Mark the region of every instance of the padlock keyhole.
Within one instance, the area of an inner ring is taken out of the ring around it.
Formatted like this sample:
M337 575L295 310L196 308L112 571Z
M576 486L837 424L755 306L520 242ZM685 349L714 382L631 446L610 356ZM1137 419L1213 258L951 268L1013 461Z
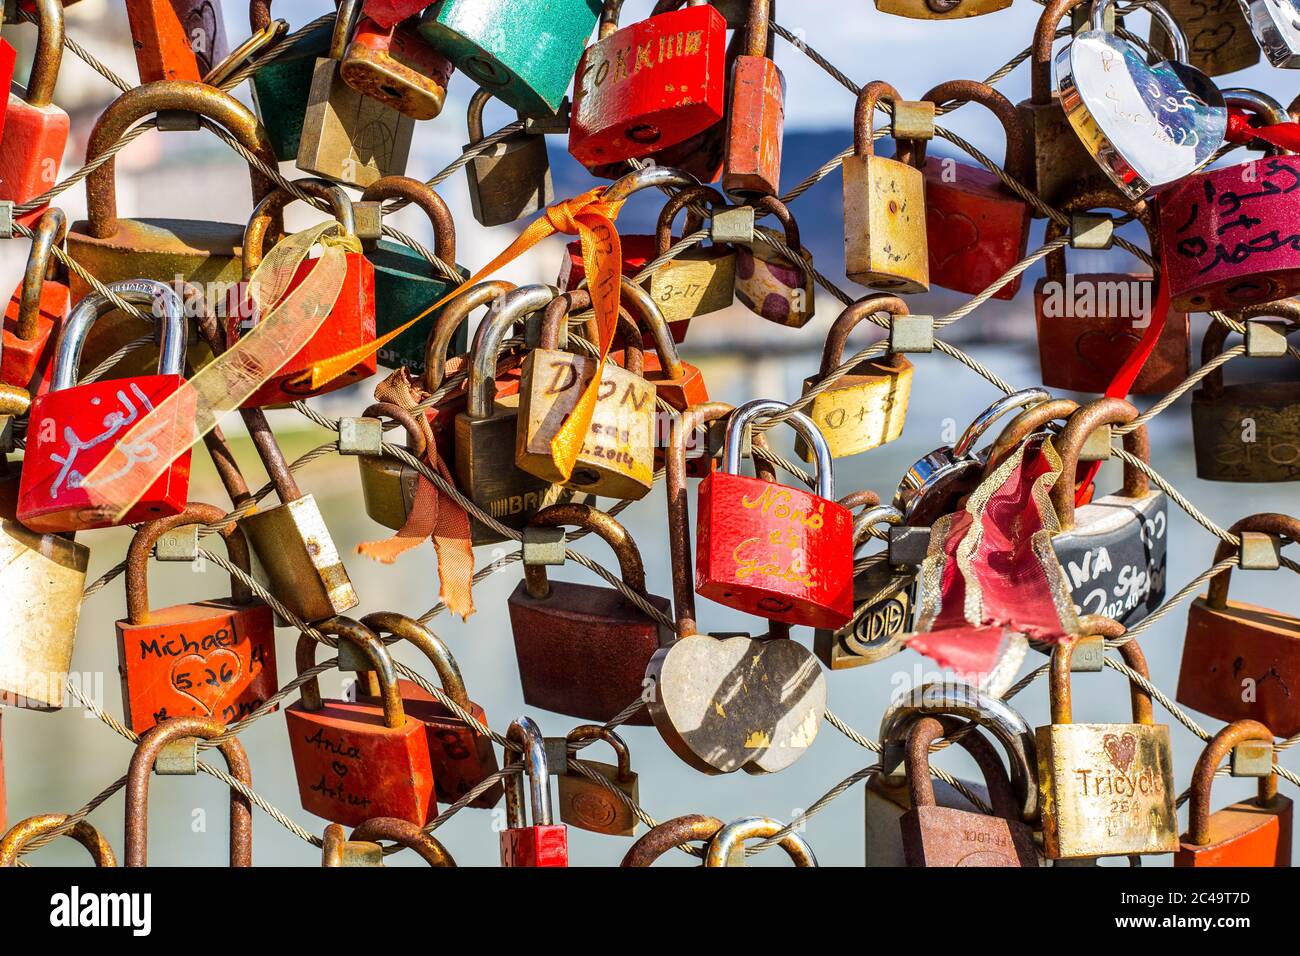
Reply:
M656 126L649 124L640 124L635 126L628 128L625 135L630 139L637 143L646 144L657 142L662 136L662 131Z

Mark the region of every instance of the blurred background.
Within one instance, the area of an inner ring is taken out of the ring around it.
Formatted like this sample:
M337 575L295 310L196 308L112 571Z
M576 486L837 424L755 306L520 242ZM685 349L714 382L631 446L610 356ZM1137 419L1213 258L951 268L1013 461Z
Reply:
M1041 7L1025 0L998 14L959 21L922 22L881 15L870 3L804 0L777 4L777 20L860 83L883 77L912 99L947 78L984 78L1027 46ZM811 750L790 770L771 776L704 777L677 760L653 728L623 728L640 782L641 804L659 820L694 811L724 818L766 814L786 821L875 757L824 724ZM75 810L125 773L131 745L77 706L52 714L4 710L3 728L9 823L38 812ZM800 331L767 324L740 306L695 321L681 353L703 370L712 398L737 403L757 396L793 400L818 365L822 342L840 304L822 293L814 320ZM151 133L124 149L117 161L118 208L123 215L235 220L251 213L247 171L232 151L205 133ZM297 473L303 488L317 496L362 602L352 615L387 609L419 616L438 601L434 549L427 542L385 567L353 553L357 544L390 534L364 515L355 461L329 455ZM945 355L919 355L905 432L896 442L835 465L837 495L866 486L888 500L904 470L921 455L950 441L999 391ZM561 735L579 721L523 705L505 601L522 577L515 564L475 588L476 614L465 622L443 615L431 624L457 655L471 697L500 731L518 714L530 713L548 735ZM793 46L778 38L775 57L788 82L783 188L788 189L852 143L853 96ZM226 792L215 778L155 777L150 805L151 864L225 864ZM1259 510L1295 512L1300 501L1291 485L1233 486L1196 480L1186 398L1155 419L1151 428L1154 466L1222 527ZM985 305L943 334L1018 388L1040 382L1031 290L1042 266L1032 268L1017 299ZM873 739L890 696L936 674L929 660L907 651L873 666L827 673L830 709ZM114 623L126 610L120 577L85 604L74 663L81 680L111 714L121 715ZM257 791L309 831L319 834L327 823L301 809L282 717L272 714L243 734ZM856 296L868 292L843 281L841 181L836 171L792 205L818 269ZM137 79L125 14L115 0L84 0L67 10L67 33L132 83ZM115 89L76 57L65 53L56 101L73 116L61 180L83 163L87 135ZM455 75L441 117L418 125L407 174L427 180L462 152L471 80ZM862 865L864 792L858 784L808 821L805 834L824 865ZM511 241L516 227L482 228L471 216L464 174L457 172L438 189L456 214L459 262L474 270ZM640 545L652 593L670 595L661 487L621 514ZM1170 504L1168 590L1172 594L1211 564L1217 540ZM490 812L467 809L436 832L461 865L497 865L498 843ZM150 579L156 605L229 594L219 568L155 563ZM1075 680L1075 720L1127 722L1127 693L1116 671ZM1173 695L1187 613L1180 607L1148 632L1144 645L1155 683ZM256 809L254 859L261 865L317 865L320 853ZM1233 598L1296 612L1294 581L1283 572L1233 576ZM986 111L966 107L942 121L995 159L1002 156L1001 130ZM501 273L516 283L556 280L564 241L553 238ZM573 865L614 865L630 841L570 829ZM290 461L329 437L293 411L271 413ZM87 532L91 581L124 558L129 530ZM589 189L593 180L567 154L563 138L550 138L557 198ZM1295 91L1291 75L1261 65L1229 77L1227 85L1254 86L1288 103ZM1144 271L1119 249L1070 254L1071 272ZM1157 707L1157 719L1171 724L1178 784L1185 787L1202 744ZM312 402L327 414L357 414L370 400L376 378ZM701 599L701 629L763 631L762 622ZM651 232L661 197L643 192L629 204L618 225L624 234ZM227 503L205 454L195 453L191 500ZM119 791L90 817L121 853L123 798ZM327 11L326 0L277 0L272 11L296 28ZM1038 681L1012 701L1032 726L1048 722L1046 681ZM224 424L253 486L265 479L236 416ZM0 279L16 287L26 258L26 241L0 243ZM913 312L944 314L965 299L942 290L908 300ZM36 28L5 25L4 36L19 49L19 79L30 64ZM244 5L224 0L223 17L232 49L249 34ZM82 849L66 839L42 850L33 863L83 863ZM412 206L393 217L392 223L432 247L429 225ZM1254 781L1218 780L1215 807L1254 793ZM1015 103L1028 97L1028 68L1022 65L997 87ZM85 215L84 188L78 184L56 201L74 222ZM291 678L295 631L278 633L280 679ZM1290 371L1258 362L1233 364L1228 373L1267 379ZM955 747L935 761L967 779L977 771ZM334 673L321 680L327 697L341 694L352 676ZM489 132L515 117L494 101L484 124ZM627 0L623 23L648 15L652 0ZM1108 463L1099 484L1102 492L1119 487L1118 467ZM553 569L552 577L595 582L582 568ZM318 214L297 205L288 224L301 229ZM752 865L786 865L781 853L752 858ZM612 559L589 538L582 548L602 563ZM931 154L957 156L950 144L935 139ZM880 333L860 327L848 350ZM777 449L790 452L792 437L772 432ZM397 658L421 666L408 648L395 644ZM669 854L662 865L691 864L684 854ZM1146 35L1146 15L1134 15L1135 32ZM1193 320L1193 362L1203 324ZM1034 222L1030 249L1041 240L1042 220ZM479 548L478 564L491 561L493 548ZM389 865L411 865L411 854L398 854ZM598 744L585 755L612 761ZM1147 857L1146 865L1168 865L1171 857ZM812 642L808 629L795 629L795 639ZM1197 717L1211 733L1219 723ZM249 103L246 84L235 95Z

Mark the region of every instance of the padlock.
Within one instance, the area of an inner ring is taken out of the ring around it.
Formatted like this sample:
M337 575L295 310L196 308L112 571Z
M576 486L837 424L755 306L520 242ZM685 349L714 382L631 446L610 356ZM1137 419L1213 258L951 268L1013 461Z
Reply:
M624 330L626 368L599 364L599 358L559 350L559 332L570 313L591 307L591 297L584 289L559 295L547 307L538 346L524 360L520 389L515 464L522 470L544 480L593 494L635 500L644 497L652 487L654 466L655 388L642 376L643 354L640 344L641 332L621 308L620 323ZM599 368L601 379L590 423L568 481L552 456L552 442L562 424L569 419Z
M419 30L429 43L453 61L454 65L493 95L526 116L540 118L552 117L560 107L602 8L601 0L487 0L435 0L422 15Z
M1077 464L1088 435L1103 425L1127 425L1137 417L1137 409L1120 399L1099 399L1074 412L1055 444L1061 460L1061 472L1050 492L1060 531L1052 536L1052 545L1080 614L1102 614L1130 628L1160 606L1165 595L1167 551L1167 497L1163 491L1150 487L1146 473L1126 463L1121 491L1075 507ZM1124 449L1142 461L1149 462L1149 443L1145 425L1124 435Z
M775 819L762 817L747 817L725 824L712 838L705 853L704 867L745 867L745 845L746 840L759 840L774 837L787 829L786 825ZM783 835L777 845L784 850L796 867L817 867L818 863L811 847L799 833L792 831Z
M295 42L293 46L256 70L249 83L255 108L278 160L292 163L297 158L316 59L328 56L333 32L333 24L326 22ZM271 0L249 0L251 30L254 34L272 28L273 23L270 13Z
M696 245L669 259L649 276L649 294L668 323L683 323L692 318L721 311L732 305L736 276L736 249L729 245L715 242L708 245ZM713 213L725 206L724 197L711 187L699 186L680 190L666 202L660 214L656 229L654 259L665 255L676 241L672 235L672 221L682 208L688 209L682 236L689 235L703 228L703 220L688 208L690 204L709 204Z
M613 588L549 580L544 566L525 563L524 579L509 596L508 605L524 701L528 705L587 720L607 722L641 697L647 664L656 652L671 642L671 632ZM609 544L619 562L620 580L666 616L672 615L669 600L646 592L644 569L635 543L624 527L607 514L585 505L566 504L549 507L533 515L528 528L547 528L571 525L593 532ZM626 723L645 726L652 721L642 710Z
M1228 597L1231 569L1224 569L1211 579L1207 594L1195 599L1189 609L1176 698L1182 704L1225 721L1254 719L1264 723L1286 738L1300 730L1300 707L1292 690L1300 676L1300 619L1288 613L1233 600ZM1245 517L1231 526L1232 535L1261 533L1291 541L1300 540L1300 521L1285 515L1266 513ZM1223 541L1215 551L1215 564L1232 556L1237 549Z
M664 315L650 292L623 276L621 280L621 304L644 332L640 341L654 347L643 354L643 376L654 388L657 397L679 411L693 405L708 401L707 389L700 368L681 360L672 332L672 324ZM661 455L656 447L656 469L661 465ZM615 351L615 361L621 364L624 359ZM660 443L661 437L657 430L655 437L656 445Z
M365 657L379 682L381 704L322 699L317 677L302 683L299 700L284 710L291 752L303 808L332 822L356 826L373 816L392 816L421 826L437 816L433 773L425 725L405 713L391 656L381 641L369 628L349 618L337 617L317 624L318 631L352 643ZM298 674L315 666L317 642L305 633L298 640L296 655Z
M341 74L342 62L361 0L340 0L328 54L315 61L296 162L298 169L360 189L383 177L405 173L415 120L378 100L359 92L344 81Z
M576 69L569 135L569 153L590 170L632 158L644 158L696 136L723 120L725 107L725 21L712 5L702 0L687 0L684 8L653 16L619 30L618 19L623 0L605 0L600 17L599 38L584 51Z
M1048 206L1055 207L1068 192L1083 192L1109 187L1109 181L1072 129L1053 84L1052 49L1058 30L1077 7L1086 12L1091 0L1049 0L1038 19L1031 48L1031 97L1016 105L1029 141L1032 160L1031 178L1022 184L1038 195ZM1035 208L1032 215L1036 218L1045 215Z
M665 821L652 828L630 847L619 865L628 868L642 868L651 866L655 860L671 849L682 847L691 842L702 842L707 845L724 826L723 822L716 818L699 814L688 814Z
M498 771L499 766L491 738L476 730L413 681L402 679L397 682L406 715L425 724L437 799L446 804L454 803L485 779ZM459 667L446 644L418 621L400 614L377 611L362 618L362 623L378 635L390 634L414 645L433 666L444 693L481 723L489 723L483 708L469 699ZM500 783L491 786L469 803L470 807L488 809L497 806L504 792ZM379 699L358 694L358 702L379 703Z
M363 15L358 23L345 52L339 72L343 80L355 90L415 120L428 120L437 117L442 109L453 68L449 60L433 49L415 32L414 25L397 24L384 27Z
M566 764L556 768L558 779L559 816L562 823L592 832L616 836L634 836L639 820L619 796L602 784L568 768ZM573 728L565 738L566 744L586 740L604 740L615 750L617 764L610 764L577 757L579 763L599 775L636 805L639 801L638 775L631 769L630 751L621 737L612 730L597 724L586 724Z
M929 20L949 20L984 15L1000 11L1011 5L1011 0L875 0L875 7L883 13L914 19Z
M1297 34L1293 12L1288 3L1278 3L1267 0L1246 0L1241 9L1256 40L1271 65L1278 68L1294 68L1300 64L1300 38Z
M1189 175L1162 192L1159 203L1159 233L1165 253L1164 272L1174 309L1198 312L1231 309L1283 299L1300 292L1300 254L1283 237L1293 232L1294 212L1287 198L1300 174L1300 155L1266 155L1262 158ZM1227 104L1245 108L1261 118L1266 126L1287 122L1289 118L1279 103L1252 90L1223 91Z
M1210 76L1217 76L1235 72L1255 65L1260 60L1260 46L1252 35L1246 12L1248 6L1229 0L1164 0L1164 5L1185 33L1188 43L1189 63ZM1172 55L1172 46L1166 34L1153 19L1148 37L1149 44L1165 59Z
M522 767L506 780L506 829L500 832L500 858L502 867L568 867L568 833L565 824L553 824L545 740L539 728L531 718L524 716L510 723L506 739L520 747ZM526 819L525 808L524 776L528 780L531 814Z
M905 861L909 867L1038 867L1031 828L1019 818L1019 809L1008 777L994 749L972 724L952 717L937 718L926 715L912 724L907 737L905 764L912 807L900 819ZM979 765L989 793L993 814L980 814L938 805L930 775L929 748L939 737L951 737L964 728L969 730L958 739Z
M622 278L644 284L647 280L641 274L649 262L656 258L656 237L649 235L631 234L620 236ZM571 292L585 288L586 276L584 257L580 240L576 240L566 245L564 258L555 284L562 292ZM678 343L684 341L691 320L688 315L669 322L669 329L673 342ZM661 270L657 270L649 278L651 288L655 288L655 279ZM662 295L664 291L662 281L658 287Z
M1052 860L1174 852L1179 846L1172 758L1168 726L1154 724L1151 696L1134 683L1130 683L1133 723L1077 724L1072 722L1070 674L1070 661L1076 642L1072 637L1057 644L1052 653L1050 677L1051 724L1036 729L1043 840L1046 855ZM1145 658L1136 641L1130 638L1119 648L1127 665L1143 677L1149 677Z
M17 823L0 837L0 868L18 867L20 857L27 846L38 839L50 835L68 822L70 815L61 813L48 813L30 817ZM63 834L82 844L90 855L97 868L112 868L117 866L116 857L107 839L88 821L79 820ZM0 825L4 821L0 815Z
M1045 274L1035 285L1034 299L1042 382L1048 387L1103 394L1142 340L1149 324L1157 318L1151 313L1157 298L1155 281L1150 274L1110 273L1076 274L1067 270L1065 248L1048 253ZM1187 315L1171 307L1156 343L1129 390L1133 394L1164 394L1179 385L1190 372L1190 327ZM1083 213L1102 208L1115 208L1133 215L1146 229L1155 261L1160 262L1162 240L1154 227L1154 214L1146 204L1122 200L1113 190L1070 192L1057 203L1064 213ZM1045 243L1060 238L1064 229L1052 220L1046 226Z
M0 368L0 383L28 388L39 373L42 381L47 374L55 340L70 311L71 301L66 270L52 254L53 248L62 245L67 232L67 221L61 209L49 207L37 221L23 279L10 301L4 315L3 346Z
M159 357L157 374L76 384L76 375L88 328L114 307L107 297L95 292L80 301L59 333L49 390L33 399L19 491L18 520L34 531L65 532L129 524L177 514L184 508L188 490L191 452L187 447L118 520L113 504L92 505L91 493L80 483L119 446L113 439L165 400L180 392L186 330L181 299L170 287L154 280L131 280L111 283L107 288L131 304L145 306L155 318ZM144 436L130 448L128 468L138 461L150 461L159 452ZM175 407L179 417L193 414L192 395Z
M1053 399L1049 397L1028 406L1008 423L983 455L984 461L980 482L989 478L1014 450L1036 434L1051 435L1059 434L1060 428L1055 426L1055 422L1066 422L1077 409L1079 404L1070 399Z
M768 55L769 12L770 0L751 0L745 28L745 50L731 67L725 160L721 183L724 192L742 202L779 194L781 158L783 141L786 83L782 72Z
M889 353L879 358L864 360L813 398L807 414L822 432L833 458L855 455L895 440L901 436L907 413L913 376L913 365L905 355ZM804 379L803 394L807 394L844 361L844 350L848 335L863 321L880 312L893 316L910 314L906 304L899 297L879 294L865 297L846 307L837 318L827 334L819 373ZM796 453L806 461L814 460L808 442L796 441Z
M853 533L851 512L834 501L831 453L819 429L808 417L781 402L759 399L736 408L727 426L724 468L706 477L697 491L697 516L696 593L719 603L773 620L796 625L837 628L847 623L853 612L852 552ZM739 474L742 439L751 422L780 413L787 413L789 422L813 449L816 463L816 494Z
M1279 794L1273 733L1265 726L1254 720L1242 719L1227 725L1210 739L1195 765L1190 790L1189 827L1174 858L1175 867L1291 867L1293 801ZM1211 814L1210 807L1211 787L1217 768L1239 743L1264 742L1272 754L1273 772L1259 778L1257 797L1238 802Z
M470 353L467 410L456 413L454 469L459 488L473 502L507 527L521 529L535 512L558 500L562 489L516 466L516 433L520 410L520 395L497 395L497 364L502 345L514 324L550 304L557 292L553 287L535 284L523 286L503 296L485 321L478 326ZM500 542L503 537L471 517L471 537L474 545Z
M900 143L897 160L922 168L929 256L928 271L930 284L973 295L981 293L1025 256L1031 215L1029 204L1009 190L995 174L980 166L956 163L946 158L926 157L926 140L907 140ZM1002 127L1005 141L1003 168L1014 181L1024 183L1030 172L1029 147L1019 113L1009 100L986 83L966 80L954 80L936 85L923 97L937 106L977 102L993 113ZM1019 275L993 293L994 299L1011 300L1021 287Z
M124 279L181 278L187 293L200 292L205 313L218 310L226 293L240 278L244 225L173 219L127 219L118 217L115 178L115 158L110 157L86 177L87 221L74 223L67 236L67 253L103 284ZM277 164L268 139L253 113L229 95L203 83L177 80L138 86L119 97L100 115L87 143L87 161L109 150L140 120L160 111L190 111L214 121L273 170ZM140 335L139 319L115 310L94 326L83 353L89 369ZM270 180L250 165L249 172L255 203L274 188ZM116 366L119 374L141 374L148 366L148 355L141 353ZM70 277L72 301L78 302L93 290L74 271ZM200 348L191 356L197 368L206 362L208 354Z
M351 836L345 839L343 826L335 823L326 827L322 841L322 867L383 866L384 850L377 841L383 839L390 840L400 847L412 850L432 867L457 867L454 859L438 839L415 824L392 817L372 817L353 829Z
M1237 482L1275 482L1300 480L1300 419L1295 412L1300 402L1300 383L1287 380L1265 382L1253 381L1225 385L1222 365L1209 372L1192 395L1193 445L1198 479ZM1282 332L1294 330L1300 323L1300 302L1290 299L1251 307L1238 314L1241 321L1254 322L1256 317L1283 317L1287 322ZM1202 340L1201 363L1203 367L1222 352L1231 329L1224 323L1211 321Z
M754 208L773 213L783 227L783 233L756 226L753 244L736 246L736 299L756 314L768 320L787 327L802 328L815 315L815 284L811 252L801 246L797 223L784 204L773 196L762 196L753 201ZM765 241L763 235L783 241L788 249L799 256L800 261L796 263Z
M365 511L371 519L384 526L396 530L404 526L413 506L416 490L421 477L418 471L402 461L383 455L362 454L357 456ZM425 435L413 413L393 403L373 403L362 412L365 418L389 417L405 429L407 450L415 457L422 458L428 446Z
M175 605L156 611L149 609L147 578L149 557L157 540L171 530L194 524L220 525L225 512L214 505L190 503L181 514L147 523L134 536L128 553L126 579L127 617L116 624L125 725L140 734L165 718L180 716L210 717L228 725L246 717L277 692L273 615L269 606L253 597L250 589L232 574L230 598ZM249 574L250 557L243 531L233 522L220 527L232 563Z
M21 205L48 191L56 182L69 131L69 115L53 101L63 49L63 8L60 0L40 0L38 10L38 33L36 50L25 92L21 95L9 92L0 141L0 200L8 200ZM31 227L48 206L42 205L36 209L16 217L15 221Z
M11 87L17 58L17 50L6 40L0 38L0 80L4 85L1 89ZM0 98L0 134L2 132L8 109L8 98Z
M421 255L402 243L381 238L367 245L366 257L374 267L376 334L381 337L428 308L469 277L469 271L455 264L456 242L455 225L446 203L430 187L416 179L394 176L375 181L362 192L361 202L379 202L392 199L410 202L426 214L432 226L435 256L456 270L460 280L452 281ZM444 307L433 312L378 350L378 361L389 367L405 367L418 376L424 373L426 343ZM461 325L449 346L453 356L465 353L467 337Z
M161 80L201 81L228 53L220 0L124 0L141 84Z
M222 737L216 748L226 760L226 773L247 788L252 789L251 767L244 747L236 737L225 737L227 727L215 718L193 717L172 717L157 724L140 737L131 759L126 777L124 858L126 867L138 868L147 866L148 814L149 785L153 772L162 773L168 757L187 750L192 757L199 741ZM232 785L229 800L229 863L231 867L252 867L252 801ZM187 770L169 769L169 773L197 774L197 760L191 760Z
M513 222L548 207L555 198L545 135L520 130L509 134L494 144L476 153L466 165L472 211L475 219L483 226L494 226ZM484 138L483 109L494 93L485 88L475 91L470 100L467 119L469 143L464 147L465 152L475 148Z
M316 363L375 341L376 306L375 269L364 253L344 251L346 266L337 297L323 321L303 346L245 399L241 407L254 408L285 404L354 384L376 373L378 360L372 352L342 374L314 390L310 386L310 370ZM297 199L286 190L276 189L258 202L245 232L242 248L243 282L236 286L236 294L227 300L225 329L227 345L233 345L245 334L252 331L262 319L248 294L251 277L261 263L271 234L285 206ZM325 200L338 223L339 234L350 237L356 234L352 200L342 187L317 179L298 179L294 185L308 195ZM285 283L279 300L267 306L273 309L303 283L317 266L317 259L305 258L300 262L292 278Z

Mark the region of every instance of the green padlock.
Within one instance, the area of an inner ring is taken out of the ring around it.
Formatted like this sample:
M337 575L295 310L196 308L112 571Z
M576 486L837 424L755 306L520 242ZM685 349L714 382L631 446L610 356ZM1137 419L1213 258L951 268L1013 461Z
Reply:
M428 6L418 29L427 41L495 97L527 117L542 118L554 115L560 107L603 6L601 0L441 0Z
M332 21L324 24L298 40L291 50L256 71L250 80L255 110L280 161L296 161L315 63L318 58L328 56L333 27ZM259 32L272 22L270 11L271 0L250 0L250 22L253 33Z
M469 276L469 270L454 265L461 279L454 284L419 253L405 245L384 238L366 242L366 256L375 270L376 334L381 336L418 315ZM407 176L388 176L375 181L362 192L361 201L378 203L393 198L407 201L422 209L432 223L434 238L433 254L449 265L455 264L455 225L450 211L441 197L423 182ZM405 367L416 377L424 374L426 340L440 312L440 308L385 345L378 353L378 361L389 368ZM467 332L463 323L457 331L448 351L449 356L467 352Z

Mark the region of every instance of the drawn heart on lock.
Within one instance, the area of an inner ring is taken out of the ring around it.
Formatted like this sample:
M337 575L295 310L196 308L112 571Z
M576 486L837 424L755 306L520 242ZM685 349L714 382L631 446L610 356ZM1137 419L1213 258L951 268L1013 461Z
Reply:
M186 18L186 31L191 41L200 75L206 75L215 63L218 25L217 14L211 2L205 0L199 6L191 10Z
M1195 34L1191 40L1191 48L1193 52L1208 55L1212 55L1227 46L1235 36L1237 30L1235 25L1230 22L1224 22L1212 27L1206 27Z
M1134 734L1128 732L1121 734L1108 733L1103 736L1103 745L1111 762L1121 773L1126 773L1136 753L1137 740Z
M927 221L926 228L929 239L931 271L937 271L945 267L954 258L972 251L976 248L980 238L978 225L964 213L956 212L947 213L932 206L927 208Z
M826 708L826 680L817 659L799 643L783 638L763 640L740 636L723 639L694 634L656 652L645 673L656 684L649 705L650 715L668 746L693 768L709 774L729 773L741 769L753 774L777 772L791 765L804 754L817 735Z
M1099 330L1090 330L1080 335L1075 341L1075 351L1080 360L1090 369L1103 379L1110 378L1136 346L1140 338L1131 332L1107 332Z
M212 716L217 706L242 676L243 666L240 657L228 648L218 648L205 656L197 653L193 653L177 658L171 669L171 684L177 693L194 701L206 716ZM222 679L222 662L226 662L233 675L227 680ZM177 682L182 675L188 679L189 688L182 688Z

